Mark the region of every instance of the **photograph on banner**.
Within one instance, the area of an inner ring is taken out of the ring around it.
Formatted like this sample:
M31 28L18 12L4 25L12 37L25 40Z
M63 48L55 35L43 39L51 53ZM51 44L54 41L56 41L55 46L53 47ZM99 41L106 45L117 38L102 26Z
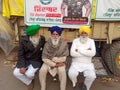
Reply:
M90 25L91 17L92 0L25 0L25 7L24 5L25 11L24 9L25 13L25 22L27 25L30 24L40 24L42 26L46 27L50 27L54 25L57 25L64 28L79 28L81 24L82 25L88 25L88 26Z
M97 0L96 11L95 19L98 20L107 20L105 21L109 20L107 21L112 20L118 21L119 19L120 21L120 0Z

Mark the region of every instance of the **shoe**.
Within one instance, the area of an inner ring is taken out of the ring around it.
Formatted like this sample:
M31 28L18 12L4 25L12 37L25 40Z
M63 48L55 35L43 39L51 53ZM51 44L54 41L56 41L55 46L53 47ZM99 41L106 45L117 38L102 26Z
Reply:
M58 76L54 76L53 78L52 76L52 81L54 82L58 82L59 81Z
M73 90L81 90L81 88L77 86L75 86L74 88L73 86Z
M77 82L75 87L73 87L73 90L81 90L80 84L78 83Z
M81 86L81 90L87 90L86 85L83 83L81 83L80 88Z

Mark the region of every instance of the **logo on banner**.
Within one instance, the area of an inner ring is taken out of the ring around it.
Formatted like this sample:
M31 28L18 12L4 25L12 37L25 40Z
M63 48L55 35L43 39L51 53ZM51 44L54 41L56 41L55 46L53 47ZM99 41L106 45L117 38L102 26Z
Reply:
M40 0L40 1L43 5L47 5L51 3L53 1L51 0Z

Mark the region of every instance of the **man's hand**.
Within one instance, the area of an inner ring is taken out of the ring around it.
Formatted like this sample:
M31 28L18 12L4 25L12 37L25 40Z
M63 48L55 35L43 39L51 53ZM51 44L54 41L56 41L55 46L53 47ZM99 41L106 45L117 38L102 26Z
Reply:
M58 62L58 64L57 62L55 67L60 67L65 65L65 63L63 62Z
M91 50L91 48L86 49L89 50Z
M20 72L21 74L25 74L26 70L23 66L21 69L20 67Z
M75 49L76 52L78 52L78 49Z

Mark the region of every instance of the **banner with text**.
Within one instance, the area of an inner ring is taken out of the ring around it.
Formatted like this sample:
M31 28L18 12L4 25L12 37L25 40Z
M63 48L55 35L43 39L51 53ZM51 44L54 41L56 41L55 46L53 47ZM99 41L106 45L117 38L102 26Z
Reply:
M120 0L97 0L96 10L96 14L95 19L98 20L107 20L105 21L113 20L111 21L115 20L114 21L120 20Z
M63 28L78 28L82 25L88 25L88 26L90 25L91 17L92 0L25 0L24 11L25 11L25 23L28 25L35 24L39 24L44 27L50 27L54 25L57 25Z

